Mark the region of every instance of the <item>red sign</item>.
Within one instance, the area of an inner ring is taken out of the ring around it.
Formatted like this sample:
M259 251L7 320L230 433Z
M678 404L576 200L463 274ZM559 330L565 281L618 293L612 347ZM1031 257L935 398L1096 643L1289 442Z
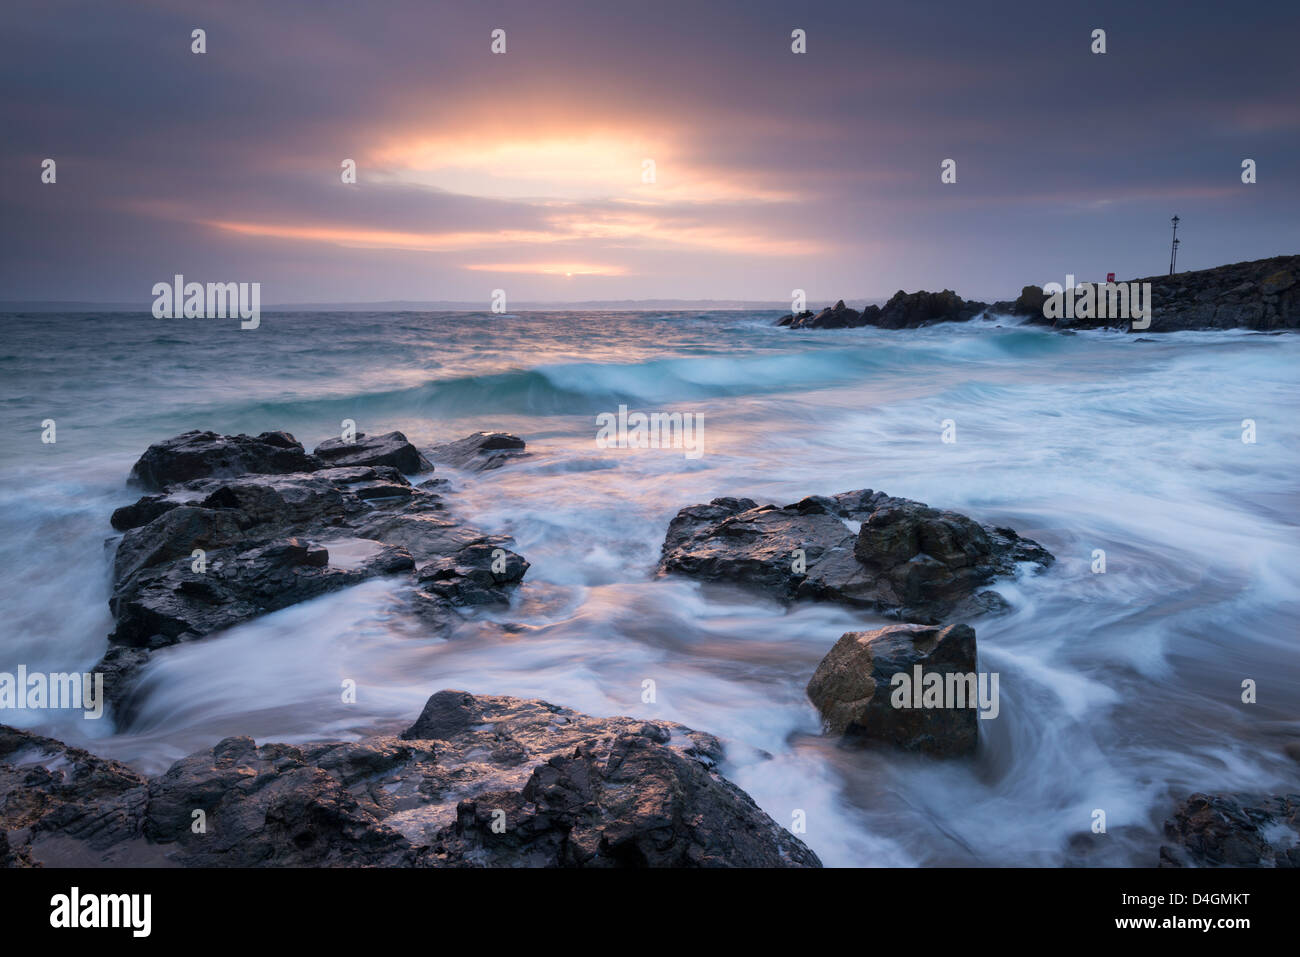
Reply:
M1115 280L1115 272L1111 272L1107 274L1107 282L1112 284Z

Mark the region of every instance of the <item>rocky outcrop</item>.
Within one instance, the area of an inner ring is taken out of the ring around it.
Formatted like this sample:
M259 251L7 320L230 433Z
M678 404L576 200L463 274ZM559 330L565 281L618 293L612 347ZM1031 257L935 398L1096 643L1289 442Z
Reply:
M434 461L448 464L460 469L479 472L495 469L526 455L524 440L512 434L503 432L477 432L453 442L435 446L429 452Z
M147 474L155 484L164 475L205 471L221 473L164 485L162 491L114 513L115 526L127 528L115 550L110 608L117 622L109 638L111 651L95 669L105 673L105 694L120 723L130 721L132 680L153 649L204 637L244 621L379 576L408 576L419 586L414 593L415 609L436 628L447 629L456 621L455 609L509 601L509 592L522 578L529 564L511 550L511 538L487 535L449 516L436 486L413 488L396 465L331 466L313 456L314 470L267 474L276 459L258 460L260 471L227 477L235 451L249 447L243 438L189 433L149 448L133 473ZM420 454L397 432L349 445L350 453L420 467L410 456ZM278 449L301 448L287 433L266 433L279 438ZM195 445L226 452L195 458ZM181 460L171 455L176 448L187 449Z
M1047 296L1039 285L1024 286L1018 299L989 304L963 300L952 291L897 293L882 307L868 306L860 314L840 302L830 309L784 316L776 324L793 328L840 328L872 325L887 329L913 328L939 322L968 320L979 315L1022 317L1031 324L1050 325L1060 329L1113 328L1145 332L1240 328L1266 332L1300 328L1300 255L1243 262L1208 269L1120 281L1151 284L1150 328L1133 330L1132 319L1117 317L1047 318L1044 308Z
M245 435L223 436L213 432L193 430L150 446L132 468L128 482L151 491L160 491L172 485L200 478L237 476L248 473L277 473L314 471L325 466L321 460L306 453L302 445L290 434L282 431L268 432L252 437Z
M997 301L987 308L987 313L994 315L1002 315L1025 318L1029 323L1051 323L1044 316L1044 304L1047 296L1041 287L1034 285L1022 287L1021 295L1014 301Z
M351 441L335 438L324 441L312 452L317 458L334 467L361 466L390 467L408 475L433 471L433 466L399 430L381 435L368 436L364 433L357 433Z
M861 312L846 306L843 300L815 314L806 311L797 315L787 315L777 321L777 325L795 328L835 329L871 326L887 329L914 328L940 322L969 320L982 313L988 307L982 302L967 302L950 290L937 293L922 291L910 294L900 290L882 307L872 304L865 306Z
M820 712L825 733L860 742L875 742L943 757L974 753L978 739L978 690L975 631L962 623L945 627L901 624L870 631L845 633L818 666L806 689L809 697ZM929 684L936 684L938 697L929 694ZM944 698L950 686L954 696Z
M1167 867L1300 867L1300 794L1273 796L1195 793L1177 805L1172 816L1164 825L1165 836L1171 843L1160 847L1159 866Z
M431 697L419 719L399 737L381 735L348 742L331 741L292 746L232 737L177 762L154 779L47 738L0 726L0 854L10 866L218 866L611 867L820 866L815 855L715 770L724 753L717 739L673 723L620 718L598 719L541 701L443 691Z
M993 592L980 590L1000 575L1010 575L1021 561L1045 567L1054 560L1047 550L1010 529L982 525L965 516L867 489L829 497L813 496L788 506L760 505L749 499L723 498L681 510L669 526L662 550L659 571L756 588L781 601L801 599L828 600L868 608L913 622L938 623L955 615L968 616L1000 608L1004 602Z
M844 301L840 300L834 306L823 309L815 314L809 311L784 317L776 324L793 328L815 328L819 329L840 328L851 328L869 324L870 317L879 313L879 307L869 306L861 313L845 305Z
M875 325L885 329L915 328L942 322L958 322L967 321L984 312L987 307L985 303L965 300L950 290L934 293L923 291L909 294L899 290L881 310Z
M1300 328L1300 256L1286 256L1222 266L1210 269L1141 278L1129 282L1151 283L1150 303L1151 311L1149 328L1136 331L1148 333L1196 330L1241 328L1264 332ZM1131 321L1110 318L1056 319L1054 326L1075 329L1115 326L1134 332Z

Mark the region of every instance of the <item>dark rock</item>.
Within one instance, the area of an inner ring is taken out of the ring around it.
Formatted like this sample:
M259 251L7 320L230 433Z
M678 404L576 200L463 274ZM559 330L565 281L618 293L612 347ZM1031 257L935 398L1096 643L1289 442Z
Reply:
M1300 793L1275 796L1195 793L1177 805L1172 816L1164 825L1165 836L1171 843L1160 848L1159 865L1163 867L1300 867Z
M882 308L875 324L884 329L914 328L939 322L966 321L984 312L987 307L985 303L965 300L949 289L935 294L924 290L909 294L899 290Z
M202 637L238 623L372 578L414 569L414 561L405 549L392 545L380 546L375 554L354 568L330 567L328 549L294 538L242 542L236 547L220 548L206 554L207 568L197 572L189 560L153 566L134 573L118 586L109 603L118 623L109 640L114 643L153 649Z
M1020 296L1015 301L1001 301L988 306L987 313L991 315L1007 315L1026 318L1030 324L1051 324L1051 320L1045 318L1043 311L1046 294L1040 286L1029 285L1022 288Z
M906 750L948 756L974 753L978 739L978 685L951 680L967 696L963 707L894 707L894 675L904 674L914 686L915 666L921 666L923 675L959 676L976 675L976 633L967 625L932 626L899 624L873 631L845 633L821 662L806 688L809 697L821 713L825 733L855 740L886 743ZM912 697L905 694L904 701L911 703Z
M810 313L784 317L777 324L795 328L847 328L871 325L886 329L913 328L938 322L953 321L966 321L982 313L989 307L984 303L964 300L949 289L938 293L922 291L909 294L900 290L884 306L868 305L860 313L846 306L842 300L814 315Z
M346 466L387 466L408 474L413 474L433 471L433 466L401 432L394 431L382 435L368 436L364 433L356 433L354 442L346 442L340 438L329 439L318 445L313 454L320 459L335 467Z
M796 328L848 328L862 325L861 313L847 306L841 299L834 306L823 309L815 315L804 314L807 318L794 320L787 325Z
M233 476L251 473L309 472L324 466L321 460L307 454L302 446L288 433L280 431L263 433L256 437L244 435L222 436L212 431L190 431L150 446L133 467L128 481L152 491L159 491L170 485L200 478Z
M120 507L113 512L110 521L113 528L122 531L145 525L163 513L177 507L182 503L161 495L140 497L134 504Z
M164 864L159 856L139 854L140 824L147 805L147 781L129 767L51 739L0 724L0 834L5 866L78 866L84 862L110 866Z
M520 582L530 565L523 557L505 547L508 540L485 539L465 546L451 556L430 562L420 567L417 574L417 580L424 590L456 605L505 604L510 598L506 587Z
M413 607L437 632L449 629L468 606L505 603L528 567L507 536L490 537L447 516L441 497L433 488L414 489L394 464L328 466L320 460L312 471L194 478L167 486L165 494L140 500L121 524L152 518L128 529L116 547L110 608L117 620L110 646L147 650L203 637L252 618L378 576L413 573L417 562L424 564L422 588L414 592ZM96 669L106 673L105 696L119 723L129 719L139 673L148 654L111 651ZM397 432L361 444L366 455L400 458L415 450ZM284 433L267 433L257 441L281 451L293 439ZM157 460L156 449L188 446L183 437L151 447L145 458ZM204 443L216 448L239 448L241 439L217 437Z
M1054 559L1044 548L1009 529L982 526L967 517L867 489L829 497L815 496L785 507L759 506L750 499L722 498L681 510L669 526L660 561L660 571L761 589L777 600L811 599L837 601L920 622L936 623L956 614L977 614L997 606L997 595L978 591L998 576L1012 574L1018 561L1049 565ZM805 568L798 570L795 550L802 550Z
M403 740L452 740L473 728L484 724L484 714L482 705L476 697L466 692L454 690L442 690L429 698L416 722L400 734Z
M1151 283L1150 304L1151 312L1149 328L1134 328L1132 321L1113 317L1097 317L1054 320L1057 327L1068 326L1073 329L1118 327L1130 332L1157 333L1187 330L1241 328L1264 332L1300 329L1300 288L1295 278L1300 272L1299 255L1230 264L1209 269L1136 279L1129 282Z
M815 855L714 770L723 755L718 739L672 723L619 717L600 720L541 701L443 691L432 697L420 717L402 738L380 735L356 741L256 745L250 737L233 737L183 759L153 779L54 741L0 726L0 856L18 865L349 866L530 866L623 867L646 866L820 866Z
M1125 282L1151 283L1150 328L1133 330L1132 320L1109 315L1070 319L1045 317L1046 294L1040 286L1024 286L1018 299L990 304L963 300L950 290L939 292L896 293L881 310L871 305L850 322L849 310L824 310L815 317L810 313L784 317L776 324L794 328L838 328L851 325L875 325L887 329L912 328L942 321L965 321L981 314L1024 316L1029 323L1072 329L1121 328L1130 331L1166 332L1183 330L1244 328L1262 332L1300 329L1300 255L1244 262L1169 276L1154 276ZM1098 284L1098 294L1104 299L1105 284Z
M384 823L367 794L352 794L341 776L314 764L304 750L281 744L256 745L250 737L232 737L179 761L149 785L149 812L143 827L143 836L174 862L187 866L209 867L312 866L410 866L420 863L424 849ZM389 766L414 757L414 750L377 741L366 751L369 765ZM193 833L193 811L205 812L206 833Z
M497 468L525 455L526 442L517 436L502 432L477 432L453 442L435 446L430 451L431 457L438 462L444 462L457 468L480 472Z

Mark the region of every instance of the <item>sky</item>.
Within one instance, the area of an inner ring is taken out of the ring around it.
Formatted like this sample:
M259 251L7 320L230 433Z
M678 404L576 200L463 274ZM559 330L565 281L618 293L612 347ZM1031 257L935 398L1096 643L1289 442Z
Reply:
M1156 275L1168 271L1171 215L1180 215L1180 270L1300 252L1300 3L1066 3L566 2L425 2L329 0L224 2L7 0L0 8L0 300L152 301L151 286L180 272L190 282L261 282L263 303L447 300L488 303L497 288L516 300L568 301L653 298L787 300L800 288L811 301L884 299L897 290L952 288L969 299L1013 298L1024 284ZM1242 160L1255 159L1257 182L1242 183ZM192 53L193 29L205 30L206 53ZM1092 53L1094 29L1105 29L1106 53ZM792 52L793 30L806 31L806 53ZM44 159L55 159L55 183L41 182ZM940 181L946 159L955 160L956 182ZM505 30L505 53L491 51L495 29ZM356 183L342 182L347 159L356 162Z

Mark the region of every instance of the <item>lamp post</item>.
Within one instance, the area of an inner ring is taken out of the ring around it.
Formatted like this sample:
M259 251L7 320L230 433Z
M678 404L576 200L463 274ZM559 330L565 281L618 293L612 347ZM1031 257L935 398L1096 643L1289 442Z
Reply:
M1176 238L1176 233L1180 217L1176 215L1171 219L1173 230L1173 236L1171 248L1170 277L1174 274L1177 249L1180 241Z

